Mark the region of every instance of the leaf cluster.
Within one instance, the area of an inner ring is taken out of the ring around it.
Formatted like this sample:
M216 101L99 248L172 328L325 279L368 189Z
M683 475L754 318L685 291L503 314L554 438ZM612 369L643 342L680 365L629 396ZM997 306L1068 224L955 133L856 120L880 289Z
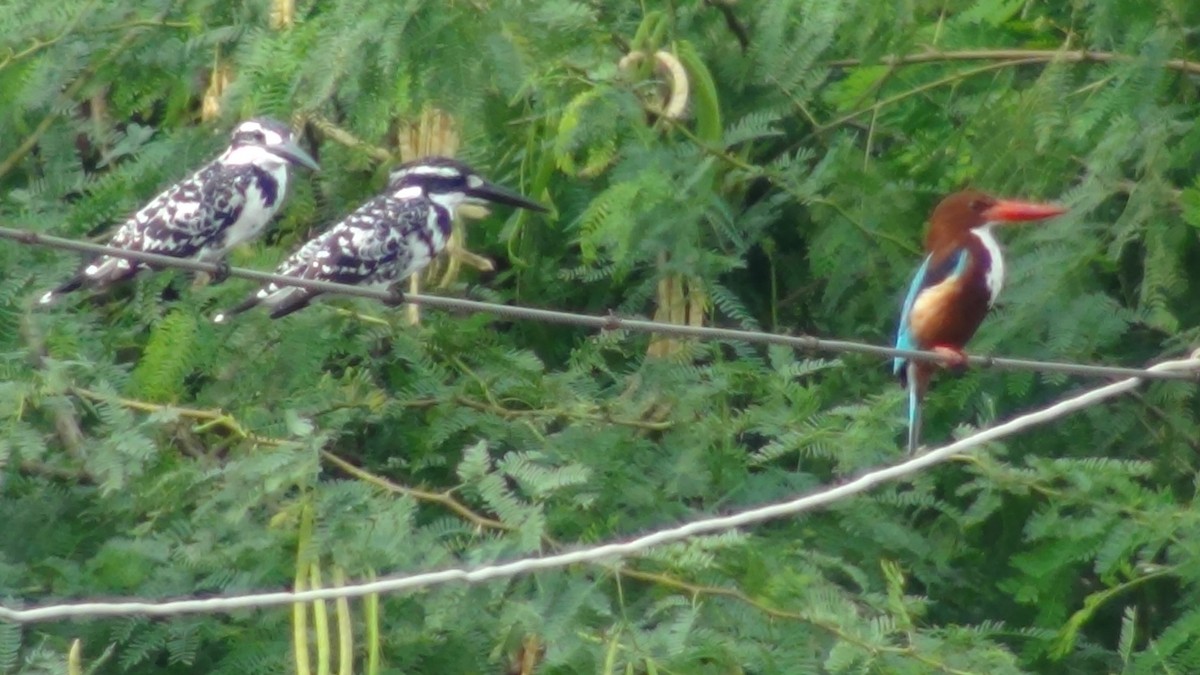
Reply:
M23 228L79 238L102 236L150 196L217 152L225 129L251 113L302 120L324 171L298 180L269 236L235 253L233 263L264 269L380 188L399 127L433 105L461 125L464 157L494 179L554 205L551 218L498 212L469 226L469 246L500 263L438 292L575 311L653 315L663 280L685 278L703 298L706 322L886 343L919 252L924 217L942 195L964 185L1071 204L1071 216L1008 236L1009 285L971 349L1032 358L1138 366L1192 349L1200 336L1200 182L1196 180L1200 5L1169 0L1082 0L1073 3L762 0L693 3L307 1L270 3L64 1L0 6L0 220ZM275 323L254 312L225 327L206 319L249 290L240 280L204 287L171 270L43 312L31 301L79 264L60 252L8 243L0 251L0 600L9 607L97 597L229 594L492 563L608 541L809 491L898 458L904 400L882 364L857 356L819 358L777 347L685 342L669 357L647 357L648 337L427 311L419 324L365 300L335 300ZM320 673L342 647L358 672L629 672L845 673L1195 672L1200 669L1195 487L1200 431L1195 386L1166 382L1023 435L914 479L803 517L664 547L632 560L344 603L213 616L0 626L0 673L63 672L78 637L85 665L107 673ZM927 438L945 439L1046 404L1088 384L1057 375L984 371L938 378L928 399ZM687 72L692 92L684 115L669 117L653 104L668 84L654 68L621 68L622 57L634 50L670 53ZM233 72L215 120L202 121L202 100L220 67ZM291 23L271 24L290 5Z

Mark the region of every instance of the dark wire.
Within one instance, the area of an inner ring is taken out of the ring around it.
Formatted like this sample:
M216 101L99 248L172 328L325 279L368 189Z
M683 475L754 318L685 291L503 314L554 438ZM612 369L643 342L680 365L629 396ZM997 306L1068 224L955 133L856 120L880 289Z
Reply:
M678 325L609 315L590 315L446 297L405 293L405 301L423 306L451 311L482 312L510 318L579 326L604 330L622 330L692 338L762 344L776 344L802 350L871 355L889 359L897 357L932 362L946 362L946 356L933 352L904 350L856 342L712 327ZM1200 372L1174 371L1153 371L1144 369L970 355L967 362L974 366L1101 377L1199 381ZM220 268L217 264L121 249L26 231L0 227L0 237L28 244L86 253L108 255L149 263L156 266L214 273ZM387 291L317 280L304 279L242 268L229 268L230 276L268 283L307 288L318 291L385 301L393 298Z

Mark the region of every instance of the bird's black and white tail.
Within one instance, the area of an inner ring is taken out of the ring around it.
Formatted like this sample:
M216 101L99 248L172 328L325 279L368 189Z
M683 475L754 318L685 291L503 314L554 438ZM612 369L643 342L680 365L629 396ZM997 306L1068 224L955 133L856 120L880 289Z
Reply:
M81 271L74 275L69 279L53 289L44 293L39 300L39 305L49 305L53 303L61 296L78 290L84 285L86 278Z
M280 299L271 303L270 306L269 316L273 319L278 319L300 310L308 306L315 296L312 292L306 289L298 288L292 288Z
M251 295L235 306L215 314L212 319L213 322L218 324L227 323L230 318L245 312L257 306L260 302L256 295Z
M269 310L269 316L273 319L278 319L307 307L316 295L307 289L294 287L279 289L273 283L270 287L262 289L252 294L236 305L215 315L212 319L214 323L225 323L233 317L261 305L265 305Z
M45 305L53 304L60 296L82 289L86 286L101 289L113 283L127 279L135 275L143 266L121 258L112 258L102 257L87 263L83 266L70 278L58 286L42 295L38 304Z

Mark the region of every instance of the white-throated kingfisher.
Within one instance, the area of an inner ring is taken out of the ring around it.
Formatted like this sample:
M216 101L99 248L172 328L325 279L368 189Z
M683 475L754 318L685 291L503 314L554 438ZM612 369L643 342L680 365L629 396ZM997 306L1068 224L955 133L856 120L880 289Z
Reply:
M997 198L975 190L964 190L945 197L932 212L925 241L927 256L915 275L904 303L897 333L896 347L900 349L937 351L948 357L947 365L966 365L964 346L974 334L998 296L1004 280L1004 259L992 230L996 226L1044 219L1064 213L1066 209L1058 206ZM895 358L893 371L908 390L909 414L908 448L911 454L918 448L921 422L921 404L930 378L938 363Z

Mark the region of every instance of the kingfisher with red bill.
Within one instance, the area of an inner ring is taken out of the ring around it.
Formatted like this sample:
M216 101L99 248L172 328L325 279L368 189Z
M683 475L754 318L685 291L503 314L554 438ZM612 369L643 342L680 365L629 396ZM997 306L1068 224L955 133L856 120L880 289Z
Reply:
M993 232L996 226L1046 219L1066 212L1065 208L1053 205L997 198L975 190L964 190L945 197L933 211L925 241L927 256L914 277L904 303L897 334L897 349L934 351L946 356L945 366L962 367L968 362L963 350L998 297L1004 281L1004 262L1002 252ZM908 449L913 454L919 445L922 400L937 363L896 358L893 369L901 384L908 389L909 413Z

